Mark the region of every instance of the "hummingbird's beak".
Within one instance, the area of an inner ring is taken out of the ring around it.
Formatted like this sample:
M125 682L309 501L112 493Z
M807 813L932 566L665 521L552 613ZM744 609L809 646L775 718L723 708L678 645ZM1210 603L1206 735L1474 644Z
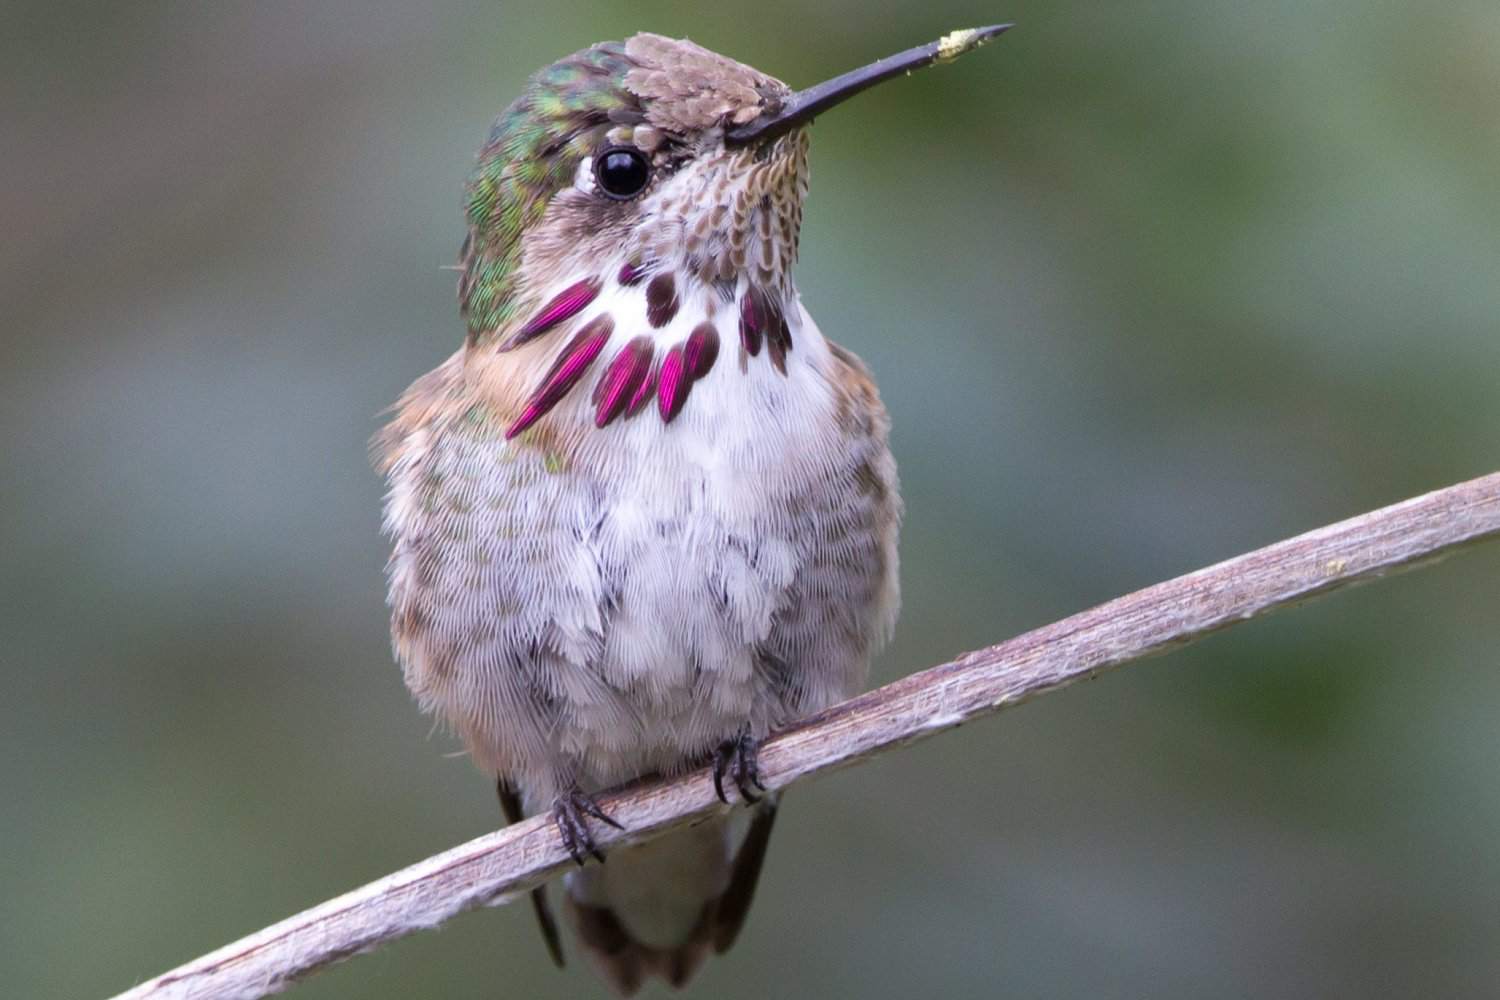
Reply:
M764 114L743 125L731 128L725 134L726 145L733 146L767 142L809 122L817 115L868 88L889 78L937 63L951 61L989 41L1011 28L1013 24L1002 24L980 28L955 31L937 41L906 50L791 95L775 110Z

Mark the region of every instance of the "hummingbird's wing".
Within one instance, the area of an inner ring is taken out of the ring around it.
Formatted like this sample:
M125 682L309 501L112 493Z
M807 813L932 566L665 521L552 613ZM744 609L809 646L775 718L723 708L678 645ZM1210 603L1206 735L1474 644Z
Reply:
M530 894L534 912L547 948L556 966L560 968L566 966L558 929L543 885L532 890ZM501 777L497 783L498 796L502 810L508 824L514 824L524 818L519 792Z

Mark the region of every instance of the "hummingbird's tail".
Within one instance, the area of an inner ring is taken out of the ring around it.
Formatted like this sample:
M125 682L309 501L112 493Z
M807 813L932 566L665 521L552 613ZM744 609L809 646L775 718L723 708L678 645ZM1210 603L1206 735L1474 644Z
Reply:
M723 953L733 944L749 911L776 813L776 801L768 795L753 811L749 828L731 859L728 820L711 821L636 847L615 849L605 863L570 875L564 901L580 945L604 978L623 996L631 996L654 974L674 987L683 987L710 953Z

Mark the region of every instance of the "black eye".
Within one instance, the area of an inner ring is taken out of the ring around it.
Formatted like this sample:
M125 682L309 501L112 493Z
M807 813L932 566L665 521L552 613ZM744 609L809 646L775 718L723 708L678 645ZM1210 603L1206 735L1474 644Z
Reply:
M638 150L630 147L619 146L605 149L596 156L594 163L594 175L600 190L609 197L616 200L630 199L643 191L650 180L650 165L645 155Z

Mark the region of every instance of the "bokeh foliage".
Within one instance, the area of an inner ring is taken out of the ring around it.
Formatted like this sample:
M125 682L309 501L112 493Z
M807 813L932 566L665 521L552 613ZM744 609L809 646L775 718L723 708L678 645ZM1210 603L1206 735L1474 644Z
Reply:
M878 681L1277 538L1500 465L1500 6L1486 2L1153 0L793 4L756 5L220 3L11 5L0 29L0 420L0 685L0 965L11 997L103 996L304 906L492 827L489 787L410 706L386 647L378 483L363 454L380 408L461 342L450 265L463 231L460 187L490 121L543 60L642 28L687 35L800 85L963 25L1013 18L1022 27L982 53L870 93L817 124L800 287L824 330L866 357L884 386L910 510L903 548L906 614ZM703 996L1489 996L1500 979L1500 571L1494 549L1250 626L793 793L748 933L701 977ZM469 916L308 982L299 997L590 996L593 979L550 969L524 906Z

